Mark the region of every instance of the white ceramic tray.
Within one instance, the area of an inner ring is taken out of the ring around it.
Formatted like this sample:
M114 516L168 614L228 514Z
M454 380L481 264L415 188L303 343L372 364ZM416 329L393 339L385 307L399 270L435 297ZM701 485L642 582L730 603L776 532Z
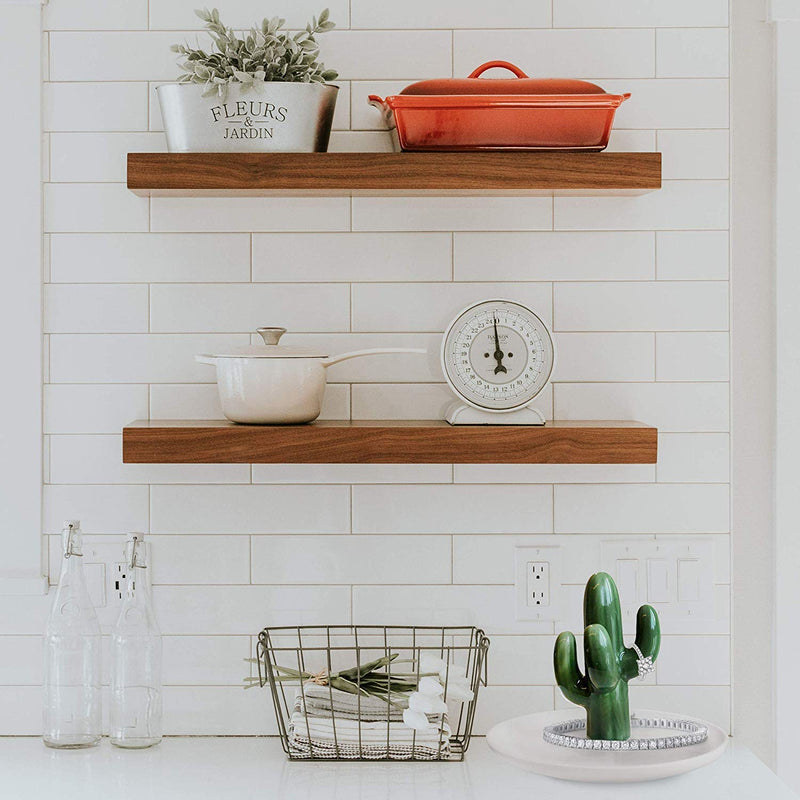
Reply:
M487 735L488 744L496 752L526 770L561 779L590 782L636 782L654 780L684 773L706 765L714 761L724 752L728 738L724 731L713 724L685 716L641 709L635 712L639 717L680 718L700 722L708 728L708 739L703 743L676 749L635 751L597 751L568 748L549 744L543 740L542 733L545 726L567 721L581 715L579 708L521 716L501 723L492 728Z

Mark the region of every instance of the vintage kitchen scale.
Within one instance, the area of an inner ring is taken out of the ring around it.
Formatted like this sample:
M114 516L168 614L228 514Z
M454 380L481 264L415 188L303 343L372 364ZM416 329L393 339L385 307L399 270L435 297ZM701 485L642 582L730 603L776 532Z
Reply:
M555 363L555 349L552 336L546 324L532 310L517 302L499 299L491 299L470 305L455 317L444 334L441 353L442 366L447 382L458 398L448 407L445 418L451 425L545 425L545 415L531 404L549 382Z

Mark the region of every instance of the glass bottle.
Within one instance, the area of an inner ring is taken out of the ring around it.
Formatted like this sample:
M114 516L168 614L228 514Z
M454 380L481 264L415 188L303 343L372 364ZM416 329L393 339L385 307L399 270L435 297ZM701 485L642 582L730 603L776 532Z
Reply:
M112 632L111 651L111 743L121 748L145 748L160 743L162 736L162 685L161 680L162 646L161 634L155 616L150 591L147 564L147 545L141 534L134 534L126 545L126 583L122 609Z
M98 744L102 736L101 685L101 631L96 613L90 599L82 564L82 537L79 520L64 522L62 538L64 560L47 623L44 642L44 743L51 748L85 748Z

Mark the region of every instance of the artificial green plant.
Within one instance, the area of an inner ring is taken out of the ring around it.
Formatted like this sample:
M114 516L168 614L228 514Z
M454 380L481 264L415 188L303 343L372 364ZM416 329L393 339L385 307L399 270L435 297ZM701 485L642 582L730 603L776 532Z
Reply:
M626 648L623 643L621 614L618 591L614 581L608 573L600 572L591 576L586 585L584 596L584 646L586 675L582 674L578 666L575 635L567 630L557 637L554 652L554 666L556 681L563 694L569 701L585 708L587 716L587 737L591 739L624 740L630 738L630 717L628 695L628 681L639 674L638 656L634 648ZM635 641L643 656L656 660L660 646L660 627L657 612L650 605L643 605L638 609Z
M284 30L285 20L277 17L263 20L260 26L253 26L241 39L233 29L221 23L218 9L198 9L195 14L203 21L212 41L210 52L184 44L173 45L171 49L185 59L179 64L184 73L178 78L178 82L199 84L207 87L203 94L225 97L228 85L234 83L241 84L241 91L263 89L266 82L326 83L339 76L335 70L327 69L319 59L319 46L315 38L317 34L329 31L335 27L326 8L303 29L293 34Z

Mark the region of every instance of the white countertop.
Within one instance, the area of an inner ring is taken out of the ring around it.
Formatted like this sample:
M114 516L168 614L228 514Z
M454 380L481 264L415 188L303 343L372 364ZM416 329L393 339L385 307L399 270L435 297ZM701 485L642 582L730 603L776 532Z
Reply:
M266 800L396 800L529 800L538 796L550 800L569 800L573 798L659 800L752 800L796 800L796 796L746 748L732 743L720 759L711 765L679 777L643 784L577 784L543 777L522 771L491 752L483 739L474 739L463 763L288 763L276 738L224 737L167 737L159 746L143 751L120 751L105 739L99 747L77 751L55 751L46 748L38 738L0 738L0 796L6 800L96 800L217 800L259 798Z

